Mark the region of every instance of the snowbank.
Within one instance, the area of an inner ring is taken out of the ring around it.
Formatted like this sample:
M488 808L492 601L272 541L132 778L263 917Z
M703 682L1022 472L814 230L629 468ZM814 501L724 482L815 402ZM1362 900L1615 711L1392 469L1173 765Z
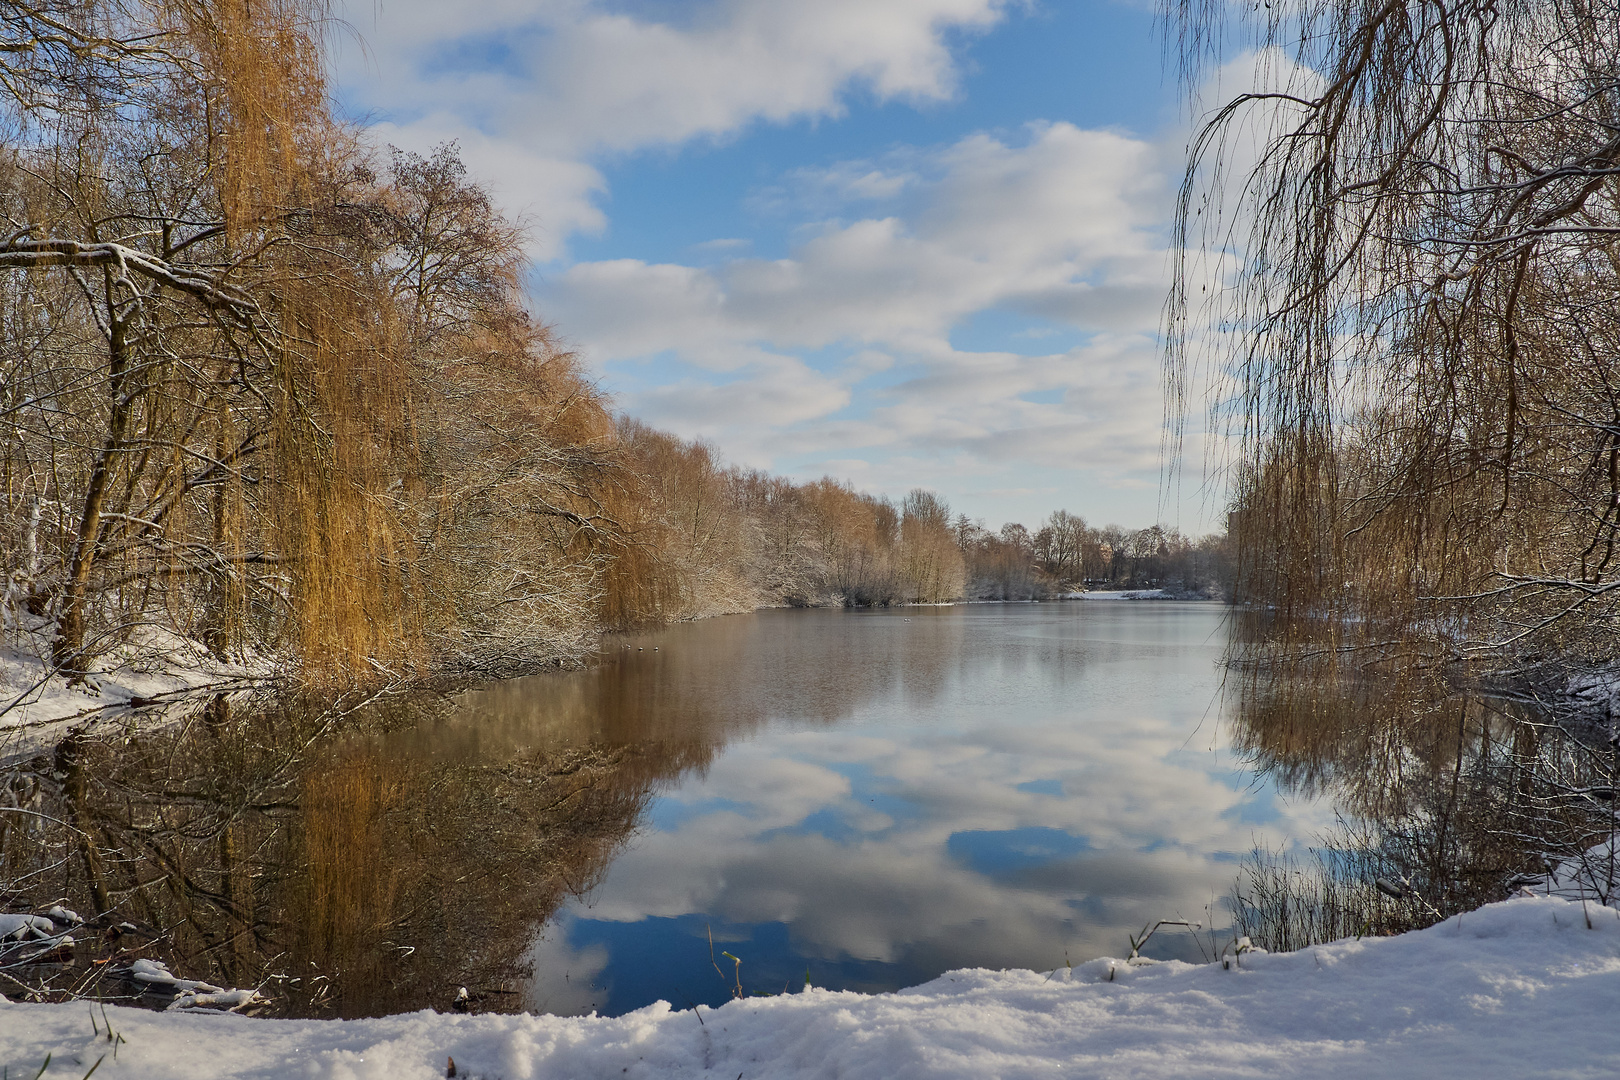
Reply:
M96 672L78 684L70 687L64 677L52 674L46 663L38 657L13 648L0 648L0 691L6 695L0 703L0 730L85 718L99 712L133 705L139 707L167 699L239 688L254 681L254 674L238 667L175 664L164 668L139 668L122 663Z
M1553 862L1551 873L1527 885L1523 891L1532 895L1548 895L1570 899L1590 898L1606 904L1613 904L1620 899L1620 830L1580 854Z
M235 694L267 682L273 665L262 657L227 664L214 658L199 644L148 627L134 643L117 647L94 660L94 672L74 684L54 670L48 661L50 643L45 632L13 634L16 642L0 646L0 763L16 754L34 752L62 737L70 729L87 730L102 722L123 722L139 709L148 725L178 719L220 693Z
M1364 1077L1369 1078L1610 1077L1620 1062L1620 1027L1613 1012L1620 995L1620 911L1547 897L1508 900L1401 938L1349 940L1285 955L1246 955L1241 968L1174 963L1140 968L1105 959L1052 973L960 971L901 993L872 996L822 991L734 1002L718 1010L674 1011L662 1003L619 1018L416 1014L347 1022L257 1020L235 1015L193 1015L108 1009L112 1029L126 1040L97 1069L97 1078L329 1077L416 1080L445 1076L452 1057L459 1077L743 1078L1074 1077ZM0 1005L0 1059L13 1075L32 1076L48 1053L54 1056L45 1077L80 1078L111 1046L84 1005Z

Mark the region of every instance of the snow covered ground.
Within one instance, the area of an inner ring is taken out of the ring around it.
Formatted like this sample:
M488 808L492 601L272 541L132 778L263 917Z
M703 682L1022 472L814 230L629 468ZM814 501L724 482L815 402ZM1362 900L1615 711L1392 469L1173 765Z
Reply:
M900 993L871 996L821 991L740 1001L696 1014L659 1004L619 1018L440 1014L425 1012L361 1021L291 1021L109 1009L110 1027L122 1037L115 1062L96 1010L77 1005L0 1004L0 1061L12 1077L32 1077L50 1053L46 1078L81 1078L100 1059L97 1078L315 1077L414 1080L445 1076L452 1057L459 1077L742 1078L1079 1077L1224 1077L1399 1078L1613 1077L1620 1072L1620 911L1551 897L1528 897L1498 903L1399 938L1348 940L1291 954L1246 954L1240 967L1172 963L1138 968L1103 959L1051 973L960 971Z
M96 659L91 676L72 684L49 665L49 640L44 628L32 634L7 627L8 644L0 645L0 762L18 753L32 752L61 738L70 730L88 730L101 723L125 723L139 709L146 726L174 720L203 705L217 693L237 693L268 681L272 663L258 658L233 663L219 662L198 644L151 628L142 633L136 643L117 647Z

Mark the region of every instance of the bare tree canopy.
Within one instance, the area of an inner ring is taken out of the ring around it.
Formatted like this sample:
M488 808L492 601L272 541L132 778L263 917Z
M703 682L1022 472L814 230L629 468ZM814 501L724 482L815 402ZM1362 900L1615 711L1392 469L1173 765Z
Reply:
M1288 614L1355 613L1366 618L1341 627L1347 643L1418 637L1447 641L1445 652L1505 658L1575 648L1610 656L1620 522L1620 396L1615 361L1620 340L1620 7L1611 0L1523 0L1468 2L1310 0L1247 12L1262 89L1221 104L1193 139L1178 221L1185 256L1170 304L1168 374L1174 404L1204 363L1220 385L1216 408L1240 443L1233 478L1240 571L1246 594ZM1169 4L1190 84L1209 66L1230 13L1224 4L1187 0ZM1255 129L1262 132L1254 166L1230 185L1225 175Z

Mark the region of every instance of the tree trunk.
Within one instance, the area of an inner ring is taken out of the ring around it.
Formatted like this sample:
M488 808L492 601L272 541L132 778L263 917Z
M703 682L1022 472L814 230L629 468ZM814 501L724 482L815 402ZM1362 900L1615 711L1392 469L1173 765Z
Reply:
M117 454L121 453L132 407L132 400L124 385L128 366L128 348L125 323L111 312L112 316L109 333L109 386L112 404L107 437L95 460L70 558L68 578L61 605L52 659L56 669L76 675L84 674L84 613L90 580L98 551L103 506Z

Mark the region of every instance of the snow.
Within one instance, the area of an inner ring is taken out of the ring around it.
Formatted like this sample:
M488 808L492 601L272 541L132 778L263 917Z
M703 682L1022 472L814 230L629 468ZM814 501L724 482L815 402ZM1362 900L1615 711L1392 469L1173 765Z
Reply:
M177 720L219 693L234 694L265 682L273 667L262 657L222 663L197 643L148 627L133 641L96 658L92 675L75 684L51 671L47 630L20 631L7 627L12 644L0 645L0 762L17 754L33 752L62 738L69 729L85 729L104 722L122 722L139 709L149 724Z
M11 939L21 940L31 937L44 937L54 934L54 923L47 917L24 914L16 914L0 913L0 940Z
M1401 937L1347 940L1290 954L1244 953L1236 963L1135 965L1104 959L1050 972L966 970L899 993L870 996L823 991L735 1001L718 1010L675 1011L663 1003L618 1018L418 1013L356 1021L281 1021L222 1015L107 1009L111 1032L94 1029L83 1005L0 1004L0 1060L12 1075L30 1075L52 1054L46 1077L79 1078L100 1058L99 1078L289 1077L418 1080L445 1076L452 1057L459 1077L737 1078L1160 1077L1464 1078L1614 1076L1620 1048L1613 1003L1620 1000L1620 911L1544 895L1505 901Z
M1102 590L1088 591L1065 594L1065 598L1088 600L1152 600L1169 598L1167 593L1161 589L1142 589L1138 590Z
M1550 874L1524 887L1525 892L1532 895L1549 895L1571 899L1595 898L1599 903L1614 904L1620 897L1620 830L1576 856L1552 862L1552 869Z
M226 989L203 982L177 978L163 963L147 959L138 959L129 967L129 977L138 982L172 988L177 994L167 1008L171 1010L194 1008L240 1008L262 1001L255 989Z
M59 932L51 914L46 916L17 913L0 913L0 973L4 965L30 962L46 956L59 949L70 948L76 943L69 933ZM51 913L73 914L58 907L52 907Z
M1612 666L1599 666L1579 669L1568 676L1562 689L1565 695L1597 711L1612 715L1620 711L1620 671Z

